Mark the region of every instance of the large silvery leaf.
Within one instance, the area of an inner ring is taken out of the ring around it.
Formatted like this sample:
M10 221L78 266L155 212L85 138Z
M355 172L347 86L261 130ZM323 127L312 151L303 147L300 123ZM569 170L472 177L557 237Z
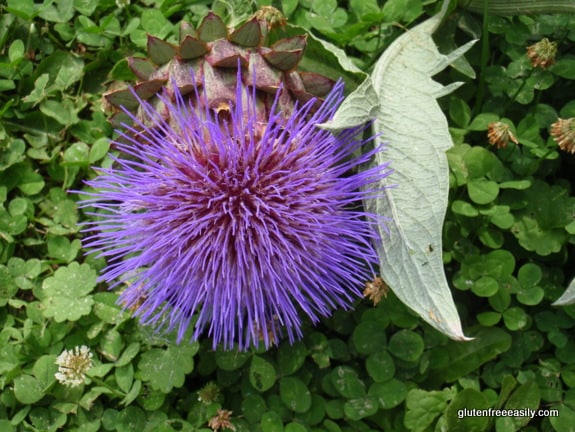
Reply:
M445 152L453 145L448 129L447 121L436 100L458 87L461 83L454 83L446 87L432 80L432 76L442 70L471 47L473 41L447 55L440 54L431 36L438 26L447 6L447 0L440 13L407 32L395 41L378 60L371 80L380 104L374 126L375 132L382 135L379 140L388 143L387 150L377 154L376 163L392 162L393 174L385 179L385 185L397 184L394 188L385 188L384 197L365 203L369 211L391 218L386 227L382 225L380 229L383 241L379 251L382 277L399 298L431 325L454 340L466 340L445 274L442 259L442 227L448 202L449 178L448 164Z
M566 306L575 303L575 277L570 283L563 295L552 304L555 306Z

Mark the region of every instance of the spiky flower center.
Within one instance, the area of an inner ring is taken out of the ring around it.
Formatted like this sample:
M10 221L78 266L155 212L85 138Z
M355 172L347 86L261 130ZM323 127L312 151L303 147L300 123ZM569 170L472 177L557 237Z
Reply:
M224 250L211 250L213 254L224 256L227 263L237 265L246 245L253 252L257 249L266 251L268 259L276 254L268 235L285 242L302 244L305 236L297 240L293 234L294 228L303 228L321 214L330 212L322 204L321 191L330 185L320 182L312 182L316 175L310 172L309 162L304 159L311 149L301 144L296 132L291 135L285 130L279 135L265 136L265 128L277 125L259 125L250 123L249 131L242 130L243 138L238 138L237 131L242 125L218 122L219 128L212 128L211 134L202 142L187 148L194 166L179 163L165 168L177 170L184 174L183 178L167 186L167 182L160 182L158 191L152 194L185 196L185 201L177 203L174 213L181 215L183 219L197 220L204 229L195 231L195 236L189 238L189 246L202 241L213 232L223 240ZM214 135L214 130L222 130L222 136ZM292 219L287 219L286 214L298 215ZM230 129L236 129L236 134L230 134ZM311 205L306 213L306 202ZM243 123L238 119L231 119L239 123ZM257 262L262 266L264 259Z

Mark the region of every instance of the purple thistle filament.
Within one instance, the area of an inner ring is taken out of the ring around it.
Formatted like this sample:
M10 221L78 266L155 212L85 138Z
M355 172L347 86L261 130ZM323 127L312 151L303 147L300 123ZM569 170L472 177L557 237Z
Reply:
M367 142L359 139L366 126L347 130L336 135L315 126L330 119L343 99L343 85L340 81L314 113L314 100L296 108L287 119L284 113L271 114L264 122L257 112L256 93L243 87L239 73L235 101L230 101L228 116L222 116L209 109L205 94L198 90L187 100L176 89L171 99L165 92L161 99L170 117L167 121L148 103L141 101L146 121L131 117L137 127L127 127L113 146L121 152L111 168L98 168L100 175L87 184L95 189L81 205L97 209L95 222L88 222L85 246L109 261L100 278L115 287L126 282L119 301L141 319L141 323L165 331L177 329L179 341L193 324L193 340L208 335L216 345L244 350L261 342L268 347L286 333L290 342L301 337L301 314L307 315L313 323L340 307L347 308L360 296L363 283L372 276L371 263L379 261L372 242L379 241L374 227L377 217L362 210L361 199L379 194L369 186L390 174L387 166L378 166L359 172L355 169L370 159L379 148L355 157L354 152Z

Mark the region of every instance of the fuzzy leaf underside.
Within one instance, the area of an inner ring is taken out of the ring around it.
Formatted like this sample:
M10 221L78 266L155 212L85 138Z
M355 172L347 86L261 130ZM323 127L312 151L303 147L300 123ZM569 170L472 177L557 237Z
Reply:
M370 121L375 118L379 109L379 103L378 96L373 87L372 81L369 76L362 84L344 100L331 120L330 121L316 125L322 128L333 131L336 131L348 128L352 128Z
M379 227L383 243L378 246L382 277L399 298L436 329L456 340L466 340L445 274L442 259L442 227L448 202L449 174L446 152L453 145L448 129L447 121L436 100L457 88L461 83L453 83L445 87L430 78L446 67L470 48L475 41L471 41L447 55L440 54L431 36L437 28L449 3L445 1L440 13L402 35L387 49L378 61L372 76L373 86L378 96L380 106L373 126L379 142L387 142L387 149L377 154L375 163L380 164L391 161L394 172L377 186L398 186L385 188L383 197L366 201L367 210L391 219Z
M556 300L553 304L553 306L566 306L575 303L575 279L573 279L565 291L561 296L560 298Z

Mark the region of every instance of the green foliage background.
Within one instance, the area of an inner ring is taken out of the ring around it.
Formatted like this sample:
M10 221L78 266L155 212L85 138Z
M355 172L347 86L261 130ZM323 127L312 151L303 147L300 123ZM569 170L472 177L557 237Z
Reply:
M456 145L448 154L451 169L450 202L444 233L444 259L466 334L476 338L468 343L453 342L425 325L390 293L377 307L361 300L353 312L339 312L316 327L306 326L304 339L292 346L284 343L268 351L237 352L211 351L209 341L177 347L169 336L159 336L135 322L115 304L118 294L97 283L97 273L106 263L83 255L78 222L85 219L69 189L82 189L82 180L96 175L91 166L110 166L108 138L114 134L101 109L101 94L115 81L134 80L125 57L145 53L147 33L174 41L180 19L197 24L212 5L212 1L114 0L10 0L0 7L0 333L0 431L210 431L206 423L221 408L233 411L232 421L237 431L287 432L390 431L575 431L575 307L551 308L574 274L575 199L572 190L574 157L559 151L548 130L557 117L575 117L575 17L571 15L481 16L456 7L437 34L437 44L447 51L471 38L482 38L466 57L436 78L441 82L466 81L456 93L441 100ZM407 28L437 12L439 4L433 0L285 0L277 5L291 21L344 49L359 67L368 71L387 45ZM56 358L63 349L84 344L92 348L96 364L83 386L68 389L55 381ZM459 408L559 409L559 417L458 417ZM557 63L547 70L531 67L525 48L544 37L558 42ZM506 122L520 142L498 150L487 145L486 131L491 121ZM212 6L231 23L239 21L267 1L242 2L218 1Z

